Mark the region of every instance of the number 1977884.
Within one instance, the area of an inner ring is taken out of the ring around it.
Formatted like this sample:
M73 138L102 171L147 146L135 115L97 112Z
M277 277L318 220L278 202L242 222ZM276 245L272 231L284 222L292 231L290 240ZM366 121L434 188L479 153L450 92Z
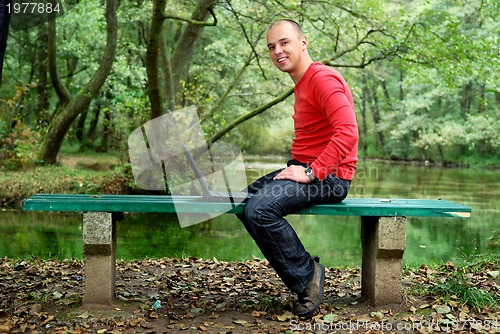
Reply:
M20 3L12 3L14 4L8 3L6 6L7 12L17 14L44 14L59 13L62 11L58 2L54 4L50 2L45 3L41 2L22 2Z

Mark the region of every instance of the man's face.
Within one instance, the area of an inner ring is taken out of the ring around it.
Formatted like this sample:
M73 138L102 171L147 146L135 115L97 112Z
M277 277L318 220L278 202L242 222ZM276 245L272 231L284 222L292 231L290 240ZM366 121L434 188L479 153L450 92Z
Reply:
M267 37L267 44L270 56L275 66L283 72L293 73L296 69L302 58L303 51L307 48L307 39L305 36L301 36L291 23L287 22L282 22L273 26L268 30Z

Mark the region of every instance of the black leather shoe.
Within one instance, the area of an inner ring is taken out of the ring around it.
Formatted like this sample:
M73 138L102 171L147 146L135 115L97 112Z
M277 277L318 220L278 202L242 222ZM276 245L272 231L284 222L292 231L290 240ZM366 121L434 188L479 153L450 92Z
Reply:
M307 286L304 292L300 293L298 297L298 302L295 308L295 314L300 317L306 317L312 314L319 308L323 295L323 289L325 277L325 270L324 266L319 263L315 261L314 264L314 271L313 276L311 280Z

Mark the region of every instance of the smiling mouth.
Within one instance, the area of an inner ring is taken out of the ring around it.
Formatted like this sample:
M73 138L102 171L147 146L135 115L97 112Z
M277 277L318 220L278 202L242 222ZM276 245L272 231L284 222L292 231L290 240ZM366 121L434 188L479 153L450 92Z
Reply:
M280 57L282 58L278 58L277 61L279 63L283 62L288 58L286 57Z

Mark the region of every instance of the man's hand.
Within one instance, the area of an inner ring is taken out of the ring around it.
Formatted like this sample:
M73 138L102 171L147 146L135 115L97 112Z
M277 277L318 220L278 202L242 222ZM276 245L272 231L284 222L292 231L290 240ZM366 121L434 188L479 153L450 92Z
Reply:
M291 180L300 183L310 183L311 181L309 177L305 174L305 167L298 165L292 165L287 167L274 177L275 180Z

